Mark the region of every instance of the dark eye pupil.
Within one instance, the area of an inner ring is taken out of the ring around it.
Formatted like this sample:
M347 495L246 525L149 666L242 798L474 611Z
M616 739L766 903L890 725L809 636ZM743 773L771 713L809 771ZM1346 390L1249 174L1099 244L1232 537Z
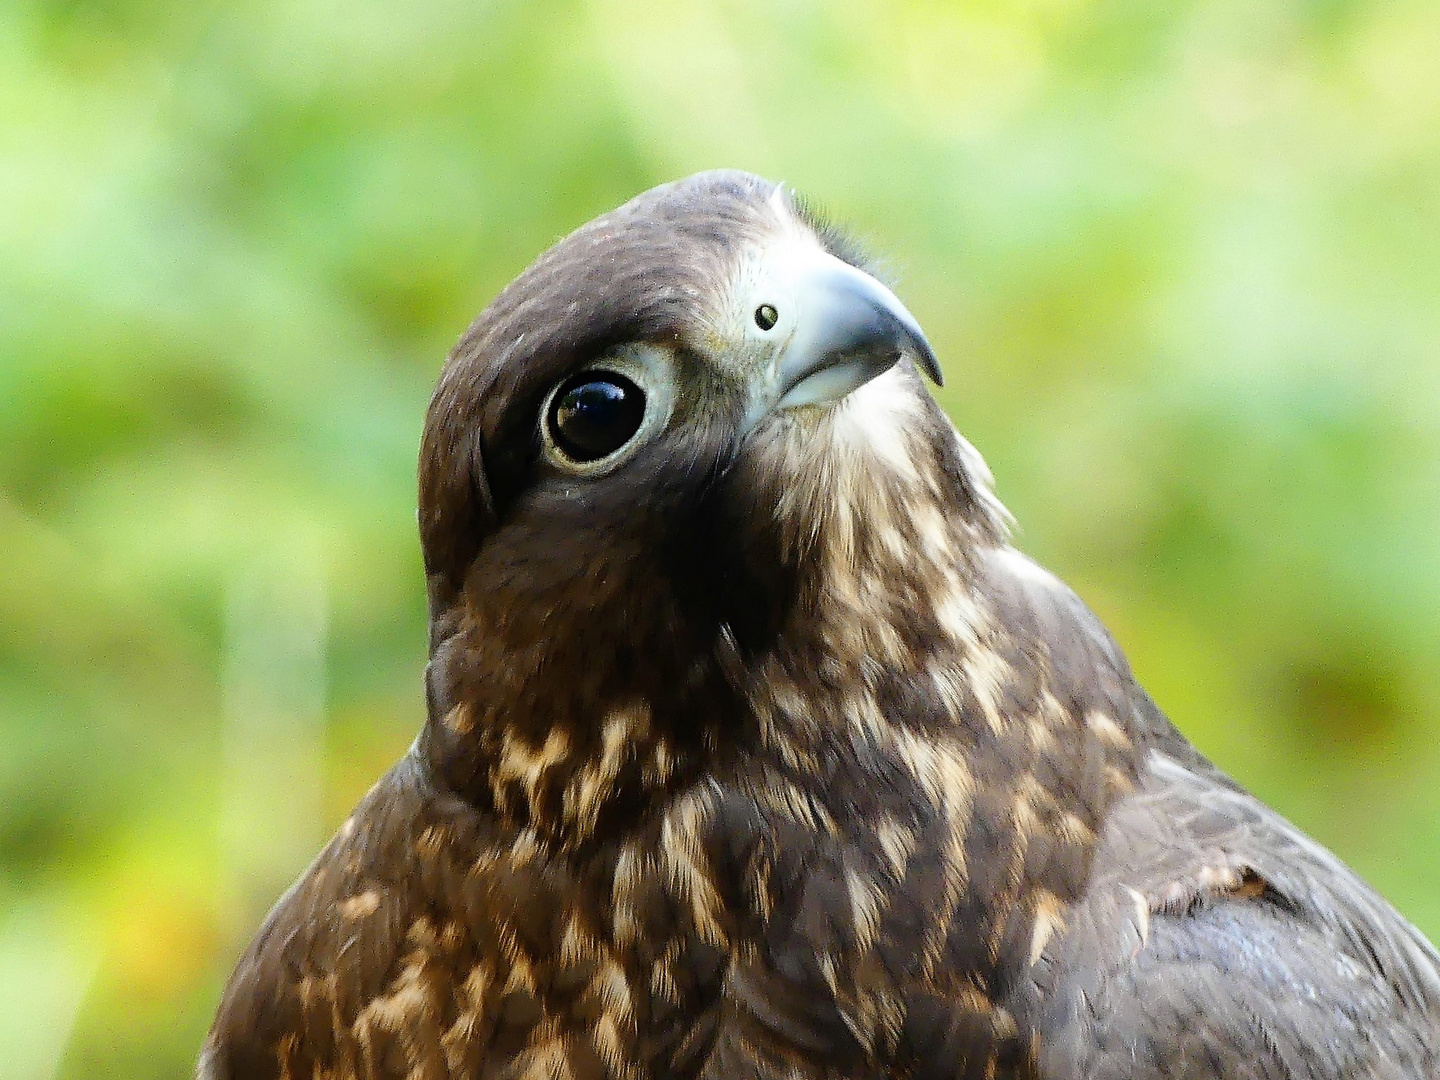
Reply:
M762 330L767 331L773 328L778 320L778 310L770 304L762 304L756 310L754 316L757 326Z
M645 399L643 392L629 378L610 372L587 371L573 377L559 389L553 398L548 422L551 436L559 449L574 461L587 462L602 458L624 446L636 433L644 417Z

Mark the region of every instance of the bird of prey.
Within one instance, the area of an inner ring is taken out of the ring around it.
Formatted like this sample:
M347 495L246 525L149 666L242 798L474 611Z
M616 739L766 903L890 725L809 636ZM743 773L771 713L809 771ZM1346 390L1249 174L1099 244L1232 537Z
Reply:
M847 241L785 186L723 170L656 187L561 239L493 300L450 354L429 407L419 466L420 528L431 608L426 723L408 755L376 785L267 920L232 975L199 1062L201 1080L386 1078L496 1080L962 1080L1413 1080L1440 1075L1440 958L1422 936L1350 870L1207 762L1152 704L1109 634L1069 589L1012 547L985 465L926 391L941 369L917 322Z

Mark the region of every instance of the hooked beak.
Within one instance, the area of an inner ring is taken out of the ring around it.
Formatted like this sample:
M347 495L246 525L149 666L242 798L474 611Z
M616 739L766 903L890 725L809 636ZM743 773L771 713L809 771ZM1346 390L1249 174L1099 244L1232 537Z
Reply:
M791 335L778 354L770 373L763 411L835 403L890 368L906 354L939 386L943 380L937 359L917 321L890 289L868 274L827 253L817 253L797 268L791 292L795 321Z

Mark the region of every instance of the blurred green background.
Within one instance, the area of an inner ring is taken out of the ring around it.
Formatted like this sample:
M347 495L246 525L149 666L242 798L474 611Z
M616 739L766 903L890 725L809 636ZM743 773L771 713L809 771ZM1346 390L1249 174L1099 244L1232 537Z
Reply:
M11 0L0 3L0 1078L186 1076L225 974L269 903L371 782L405 749L421 721L425 620L412 487L422 413L442 356L477 310L535 254L569 229L653 183L717 164L751 168L812 194L886 255L949 370L943 401L993 466L1026 548L1072 583L1110 625L1158 700L1209 754L1361 870L1432 936L1440 933L1440 70L1440 7L1431 0L1097 0L612 2Z

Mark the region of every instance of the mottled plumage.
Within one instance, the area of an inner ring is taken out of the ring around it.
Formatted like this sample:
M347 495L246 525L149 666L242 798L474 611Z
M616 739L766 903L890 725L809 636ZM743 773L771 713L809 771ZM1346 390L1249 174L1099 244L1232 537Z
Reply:
M432 612L427 722L411 753L375 787L268 920L231 978L199 1067L203 1078L909 1078L1385 1080L1435 1075L1440 1047L1440 960L1421 936L1347 869L1208 764L1153 706L1105 630L1069 590L1012 548L983 463L927 394L915 366L934 362L898 300L847 265L859 259L780 188L743 173L708 173L651 191L562 240L493 301L453 351L431 405L420 462L420 517ZM646 424L626 447L593 466L568 460L546 436L551 391L585 369L624 374L646 391Z

